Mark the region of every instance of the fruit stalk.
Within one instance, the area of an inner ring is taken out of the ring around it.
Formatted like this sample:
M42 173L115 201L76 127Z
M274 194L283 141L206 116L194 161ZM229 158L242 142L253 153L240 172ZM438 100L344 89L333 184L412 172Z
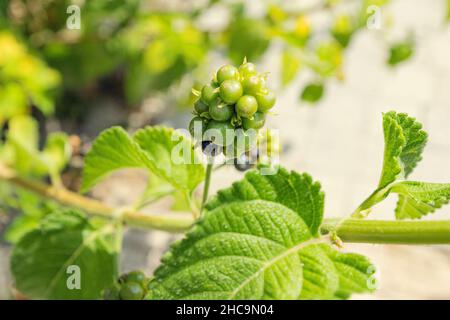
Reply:
M202 198L201 212L203 212L204 206L206 202L208 197L209 189L212 173L213 166L213 162L211 158L208 162L206 169L206 173L205 178L203 191Z

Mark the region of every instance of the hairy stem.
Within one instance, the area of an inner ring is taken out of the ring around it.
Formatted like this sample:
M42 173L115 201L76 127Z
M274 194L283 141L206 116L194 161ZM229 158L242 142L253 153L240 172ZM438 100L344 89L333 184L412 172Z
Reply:
M413 245L440 244L450 244L450 220L430 221L396 221L374 220L349 219L341 222L337 219L326 219L322 225L321 232L325 234L332 232L336 232L337 236L344 242L363 243L392 244L409 244Z
M210 182L212 174L212 171L214 163L213 164L212 158L210 162L209 160L206 168L206 172L204 184L202 199L201 210L202 212L208 197Z

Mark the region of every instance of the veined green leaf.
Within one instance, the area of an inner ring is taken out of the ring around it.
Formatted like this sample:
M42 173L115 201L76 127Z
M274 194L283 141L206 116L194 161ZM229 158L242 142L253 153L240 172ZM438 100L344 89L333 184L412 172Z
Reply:
M66 211L46 216L40 223L38 228L21 237L13 250L11 258L11 268L15 281L16 288L27 297L49 299L95 299L100 297L101 290L113 283L117 276L117 257L119 250L117 246L116 231L113 224L104 222L93 224L84 215L73 211ZM79 290L76 278L69 278L78 276L70 271L73 266L79 270Z
M322 299L333 299L335 294L339 288L339 276L336 268L332 260L331 260L323 249L323 247L327 247L327 245L322 246L320 245L310 245L299 251L301 261L303 265L303 285L299 299L311 300Z
M85 166L83 172L82 192L87 191L104 178L115 170L126 168L147 168L149 160L136 142L131 139L126 131L120 127L113 127L102 132L94 142L92 148L85 157Z
M334 250L330 246L322 245L321 248L327 255L333 263L337 271L339 279L339 285L338 290L334 293L335 298L342 299L347 299L354 293L360 293L371 292L375 290L377 286L377 280L375 277L376 270L373 264L366 257L359 254L351 253L344 253Z
M314 236L318 235L318 231L323 217L324 195L318 182L313 182L311 177L306 174L301 175L295 172L290 173L281 167L276 175L262 175L255 171L250 172L246 175L244 180L233 184L232 187L218 192L217 196L210 201L206 207L209 211L217 207L230 202L247 201L257 199L261 199L273 202L280 203L298 213L302 219L307 225L311 232Z
M399 198L395 212L397 219L419 219L428 214L433 212L449 202L450 200L450 184L446 183L431 183L411 181L402 181L391 184L384 188L377 191L364 201L359 208L359 212L370 208L385 198L391 193L397 193Z
M382 175L379 183L379 187L384 187L399 178L407 178L417 164L422 158L422 153L427 141L427 133L422 130L422 125L413 118L403 113L391 112L383 114L383 124L385 140L385 149Z
M431 183L408 181L404 181L396 183L392 186L391 191L399 194L399 200L395 211L397 219L419 219L423 216L433 212L449 202L450 200L450 184L440 183Z
M148 164L153 173L164 179L174 186L179 189L191 191L204 179L205 170L203 165L195 152L193 145L190 139L183 136L171 128L161 127L147 127L136 132L134 139L149 159Z
M386 198L391 191L391 184L400 179L404 179L408 177L422 157L422 153L427 141L428 134L422 130L422 125L413 118L403 113L397 113L392 111L387 113L383 114L383 124L385 144L383 166L379 183L377 189L359 206L354 215L357 216L369 209Z
M303 266L304 281L300 299L348 299L352 293L360 293L371 292L376 289L376 278L374 277L375 269L372 263L365 257L361 255L352 253L343 253L336 250L325 244L307 246L300 251L300 256Z
M87 191L104 178L115 170L127 168L145 168L158 177L178 189L191 192L204 178L204 166L196 155L194 148L190 139L186 138L172 129L163 127L148 127L137 131L132 139L121 127L113 127L103 132L95 141L92 148L85 158L85 166L83 174L83 183L82 190Z
M320 245L324 240L318 236L317 230L322 220L323 202L323 194L320 190L320 185L316 183L306 174L301 175L281 169L274 175L262 175L256 172L249 172L242 181L234 183L232 187L221 191L207 204L203 219L198 222L182 241L173 246L169 252L163 257L161 266L155 271L155 276L150 285L148 299L263 299L334 298L341 288L341 279L351 278L349 271L354 269L337 268L332 248L322 244L330 250L324 250ZM343 291L350 286L343 283ZM348 265L356 265L347 259ZM321 272L324 265L327 272Z

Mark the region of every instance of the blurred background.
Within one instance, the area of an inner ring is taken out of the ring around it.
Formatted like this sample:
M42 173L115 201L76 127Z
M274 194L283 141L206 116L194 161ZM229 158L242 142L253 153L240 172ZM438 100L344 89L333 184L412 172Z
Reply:
M381 167L383 148L381 113L390 110L406 112L423 123L430 136L424 158L410 179L438 182L450 181L450 0L401 0L215 1L94 0L76 1L52 0L7 0L0 3L0 132L15 127L19 117L32 117L36 122L35 147L38 153L50 137L70 147L62 183L72 190L78 190L83 156L98 133L113 125L121 125L131 131L141 127L160 123L178 128L187 128L194 99L190 88L200 88L217 68L226 63L240 64L245 57L256 64L259 70L269 72L269 83L277 93L276 116L270 118L268 127L279 129L283 148L280 161L286 168L308 172L321 183L326 194L326 215L339 217L349 215L376 185ZM368 255L379 268L380 289L373 295L355 298L407 299L450 299L450 248L444 246L414 247L371 245L345 245L349 249ZM11 198L8 185L0 184L0 298L10 298L9 246L53 207L53 203L44 203L29 193L17 192ZM163 232L134 231L126 236L122 261L124 271L140 268L150 272L158 265L161 254L176 237ZM114 205L124 205L132 202L137 189L145 189L145 177L138 171L118 172L94 189L91 195ZM216 171L212 191L225 187L242 176L232 165ZM375 209L372 218L393 219L394 198ZM425 219L444 219L450 217L450 206ZM163 201L157 205L163 210L171 205ZM16 218L20 211L26 218Z

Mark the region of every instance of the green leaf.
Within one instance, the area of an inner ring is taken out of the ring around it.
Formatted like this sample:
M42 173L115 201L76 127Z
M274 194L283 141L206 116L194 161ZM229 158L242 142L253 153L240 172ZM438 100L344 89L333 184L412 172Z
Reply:
M171 185L167 182L153 174L150 171L148 180L147 185L144 191L141 195L136 204L137 207L143 207L153 202L154 202L163 197L176 193L176 189Z
M16 243L24 235L39 226L39 221L45 216L55 211L59 207L56 203L52 201L44 199L34 193L18 188L11 189L9 186L10 195L1 195L2 199L1 203L5 203L8 211L12 209L18 211L22 214L15 218L5 231L4 239L11 243ZM14 201L9 201L9 203L5 201L5 197L14 197Z
M64 168L70 159L71 155L71 150L67 135L63 133L55 132L49 134L45 146L41 152L38 148L38 143L39 133L37 121L31 117L26 115L20 115L12 118L9 122L9 128L4 152L8 155L5 160L11 167L20 172L26 174L32 174L40 176L46 175L55 176Z
M355 31L354 23L349 15L339 15L335 20L332 27L331 32L332 35L340 45L344 48L346 48L350 42L352 35Z
M401 42L392 45L389 52L388 64L391 66L395 66L411 58L414 52L414 45L413 41L409 40Z
M450 0L447 0L446 6L447 8L446 16L446 20L447 22L450 21Z
M9 128L7 137L6 148L9 149L10 159L8 164L15 169L22 173L27 173L31 172L33 167L36 165L34 157L29 155L35 154L37 152L38 144L38 124L32 117L25 115L13 117L9 122Z
M450 184L446 183L431 183L411 181L402 181L390 185L376 192L363 202L357 212L367 210L385 198L391 193L397 193L399 198L395 212L397 219L419 219L428 214L433 212L449 202L450 200Z
M325 78L333 76L341 77L342 70L341 69L343 58L343 49L339 43L335 41L328 41L319 43L314 51L309 53L305 58L306 58L305 64L309 66L313 71L321 77Z
M44 218L37 229L30 232L21 238L13 250L11 258L11 268L15 281L16 288L27 297L42 299L95 299L100 297L101 290L111 285L117 276L118 248L114 225L110 223L92 223L83 215L74 211L52 213ZM80 289L69 289L72 279L68 270L69 266L78 266L80 271Z
M39 224L39 218L33 216L25 215L17 216L8 227L4 235L5 240L11 243L16 243L26 234L32 230L36 229Z
M46 144L40 156L46 164L48 171L54 173L58 173L64 169L71 157L71 148L68 137L65 133L59 132L55 132L49 134L47 138Z
M309 300L324 299L333 299L335 294L339 288L339 276L332 260L331 260L323 249L327 245L311 245L299 251L301 261L303 264L303 285L299 299Z
M303 264L303 271L304 279L300 299L348 299L352 293L359 293L372 292L376 287L374 275L375 269L372 263L365 257L361 255L352 253L343 253L336 250L325 244L312 245L300 250L300 257Z
M402 113L397 113L392 111L383 115L383 124L385 140L385 151L382 175L380 180L379 187L383 187L399 178L407 178L422 158L422 153L427 141L428 136L426 132L422 130L422 124L406 114Z
M38 124L31 116L25 115L21 115L13 118L9 121L8 140L12 139L22 145L27 149L37 149L38 145L38 139L39 135Z
M144 152L149 160L148 164L153 173L164 179L177 188L183 190L192 191L204 178L205 170L200 158L196 155L192 141L171 128L161 127L147 127L136 132L134 139Z
M294 52L291 50L284 50L281 57L281 81L283 86L285 86L289 84L295 77L300 69L301 63L299 55Z
M14 82L8 82L0 85L0 123L2 126L4 122L15 116L25 114L27 111L27 107L28 103L26 94L23 90L20 85Z
M245 201L260 199L280 203L298 213L302 219L307 225L311 232L314 236L318 235L318 231L323 217L324 195L318 182L313 182L311 177L306 174L301 175L295 172L290 173L281 167L276 175L262 175L255 171L250 172L245 176L245 180L234 184L231 188L219 191L216 197L209 202L206 208L210 210L228 202Z
M335 250L328 246L322 245L321 249L325 252L333 263L337 271L339 279L339 285L338 289L335 293L335 298L344 299L349 298L351 294L358 293L373 292L377 286L377 281L374 274L376 270L373 264L365 257L361 255L353 253L343 253Z
M393 111L383 114L383 124L385 144L383 166L382 171L378 187L359 207L354 214L358 216L361 212L369 209L386 198L390 192L390 187L392 183L399 179L406 179L412 172L418 163L422 158L422 153L427 141L428 136L426 132L422 130L422 125L413 118L403 113L397 113Z
M269 38L269 30L267 24L261 19L255 19L239 18L230 24L229 36L228 43L229 55L235 64L240 64L245 57L250 61L255 61L261 57L266 51L270 43Z
M255 171L247 173L242 181L234 183L232 187L221 191L205 206L206 210L203 217L187 235L185 239L172 246L171 250L163 257L161 266L155 271L155 277L150 284L147 298L152 299L298 299L305 287L304 298L329 298L339 291L341 277L329 252L316 245L324 241L316 236L322 219L323 203L323 194L318 183L312 181L311 177L280 169L276 175L262 175ZM327 273L316 272L323 266L328 266ZM318 276L320 280L320 290L314 287ZM347 270L342 270L348 278Z
M149 170L158 177L169 183L176 188L190 192L204 179L204 170L200 160L196 155L191 140L171 129L163 127L149 127L137 131L132 139L121 127L113 127L103 132L95 141L92 148L86 156L84 169L82 191L87 191L104 178L115 170L127 168L144 168Z
M103 179L114 171L125 168L147 168L148 159L137 143L132 140L124 129L120 127L112 127L102 132L94 142L92 148L85 157L85 166L83 172L82 191L86 192Z
M324 87L322 83L311 83L306 86L303 90L301 94L301 100L311 103L317 103L322 97L324 93Z
M431 183L408 181L403 181L393 185L390 191L399 194L399 200L395 212L397 219L419 219L428 214L433 212L449 202L450 200L450 184L440 183Z

